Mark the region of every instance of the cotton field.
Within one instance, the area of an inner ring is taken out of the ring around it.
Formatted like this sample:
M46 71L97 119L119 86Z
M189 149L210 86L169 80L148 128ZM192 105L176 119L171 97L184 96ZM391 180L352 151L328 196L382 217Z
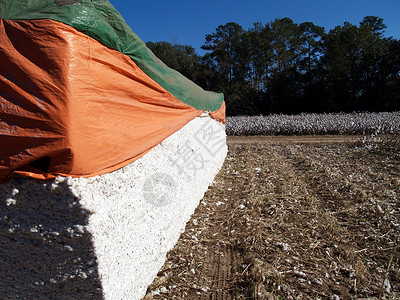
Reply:
M317 134L315 135L328 134L357 135L372 134L391 134L400 132L400 112L381 112L379 113L340 113L318 114L282 115L256 116L251 116L227 117L226 122L226 131L227 135L300 135Z

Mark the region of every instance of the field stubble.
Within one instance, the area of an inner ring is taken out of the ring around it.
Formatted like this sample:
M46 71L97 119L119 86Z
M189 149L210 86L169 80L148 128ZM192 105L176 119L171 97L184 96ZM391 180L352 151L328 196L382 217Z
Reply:
M366 147L365 142L336 140L331 138L292 142L277 140L269 142L260 138L249 142L244 138L228 139L229 151L225 164L203 199L174 249L169 252L166 263L149 289L146 299L364 299L400 299L400 161L395 152L380 150L376 147Z

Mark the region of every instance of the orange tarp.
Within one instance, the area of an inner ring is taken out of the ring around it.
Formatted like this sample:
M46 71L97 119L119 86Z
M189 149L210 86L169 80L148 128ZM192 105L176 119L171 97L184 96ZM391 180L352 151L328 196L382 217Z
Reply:
M57 175L86 177L103 174L117 169L133 161L146 153L153 147L203 112L178 100L147 75L127 56L118 51L106 47L95 40L65 24L49 20L19 21L0 20L0 181L5 179L14 172L37 178L52 178ZM224 121L224 107L213 114L217 120Z

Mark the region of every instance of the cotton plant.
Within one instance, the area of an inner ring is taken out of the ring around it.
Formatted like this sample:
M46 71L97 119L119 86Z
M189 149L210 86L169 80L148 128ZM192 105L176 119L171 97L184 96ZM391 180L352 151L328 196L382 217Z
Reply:
M309 135L334 134L347 135L351 134L358 135L373 135L373 138L385 134L395 134L400 132L400 112L388 112L370 113L364 112L362 113L334 113L314 114L316 113L293 115L287 115L251 116L246 116L228 117L226 121L226 131L227 135Z

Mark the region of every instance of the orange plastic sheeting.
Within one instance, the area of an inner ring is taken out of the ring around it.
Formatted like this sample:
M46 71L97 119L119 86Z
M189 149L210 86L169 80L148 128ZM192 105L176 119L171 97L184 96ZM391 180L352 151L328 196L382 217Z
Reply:
M44 179L53 178L58 175L87 177L106 173L117 169L133 161L146 153L154 146L198 116L201 112L181 102L145 74L130 58L115 50L109 49L93 39L64 24L50 20L18 21L0 20L0 181L4 180L13 173L20 173L36 178Z
M211 117L224 124L225 124L226 114L226 105L225 101L224 101L219 110L210 113L210 115Z

